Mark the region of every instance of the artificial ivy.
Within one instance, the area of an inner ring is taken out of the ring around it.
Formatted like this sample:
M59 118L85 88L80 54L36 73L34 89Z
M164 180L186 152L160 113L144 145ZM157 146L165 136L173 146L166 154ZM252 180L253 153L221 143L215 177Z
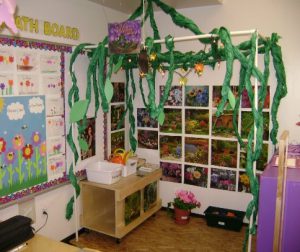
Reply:
M210 38L199 39L200 45L204 45L204 49L201 49L197 52L189 52L183 53L174 50L173 38L169 35L164 39L167 47L167 52L161 52L161 45L153 42L161 37L154 17L153 4L157 5L162 11L170 16L175 25L187 29L196 35L204 34L193 21L179 13L173 8L158 0L146 0L147 5L144 23L148 17L153 31L153 37L146 38L145 45L148 55L155 54L155 58L150 63L150 68L145 78L147 82L149 92L147 102L145 97L142 78L139 79L139 86L145 108L149 110L152 117L163 123L164 117L163 109L171 87L174 71L181 68L185 69L192 68L198 63L214 68L217 63L226 62L226 71L222 88L222 99L220 104L217 108L217 116L222 115L228 100L233 108L233 125L238 140L241 146L246 146L239 134L237 125L237 121L242 93L246 89L251 105L254 123L247 140L247 159L246 172L250 180L250 186L253 197L247 208L246 217L253 216L254 225L248 229L245 241L248 239L248 235L256 233L255 226L258 205L258 196L259 188L257 179L253 169L253 164L260 157L263 141L263 105L266 97L269 74L270 54L272 55L277 84L271 108L271 118L273 127L270 134L271 141L276 145L278 129L277 113L281 99L287 94L286 79L281 49L278 44L279 36L274 32L270 38L257 37L255 32L250 39L237 45L233 45L229 31L224 27L212 29ZM136 91L132 69L138 69L138 55L115 55L109 59L109 72L105 78L105 63L108 56L106 47L108 43L107 36L97 47L90 52L90 62L88 73L86 99L91 100L91 81L93 82L96 111L98 111L100 98L103 112L107 112L109 108L110 92L111 87L107 86L105 91L105 86L109 85L112 68L115 72L122 68L126 74L126 109L121 121L125 118L126 113L129 112L129 121L130 125L129 136L132 150L136 150L135 127L135 119L133 113L133 102ZM76 47L71 58L70 71L73 85L69 93L69 107L73 105L72 100L75 102L79 100L77 82L72 66L78 54L82 52L87 44L83 44ZM157 71L168 71L168 78L166 82L164 92L159 104L155 104L155 77ZM240 61L240 73L238 94L235 99L230 90L234 61ZM259 54L264 54L264 72L260 71L255 65L256 49ZM145 1L141 0L140 5L128 19L133 20L141 17ZM77 162L78 154L72 136L71 127L67 139ZM252 78L256 78L260 86L258 93L258 107L255 103ZM132 95L129 95L129 83L131 83ZM258 38L258 48L255 47Z

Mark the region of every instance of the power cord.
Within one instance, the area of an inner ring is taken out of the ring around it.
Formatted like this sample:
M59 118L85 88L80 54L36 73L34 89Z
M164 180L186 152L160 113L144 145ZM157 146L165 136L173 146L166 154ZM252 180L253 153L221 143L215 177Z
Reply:
M43 210L42 214L45 215L46 215L46 219L44 224L39 228L35 231L35 234L39 232L44 226L45 228L45 226L47 223L48 218L48 214L46 210Z

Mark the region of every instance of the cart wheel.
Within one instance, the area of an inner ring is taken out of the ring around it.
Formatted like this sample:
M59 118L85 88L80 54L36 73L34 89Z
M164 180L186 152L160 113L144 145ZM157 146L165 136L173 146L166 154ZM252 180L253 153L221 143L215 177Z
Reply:
M120 238L116 238L116 244L120 244L121 243L121 239Z

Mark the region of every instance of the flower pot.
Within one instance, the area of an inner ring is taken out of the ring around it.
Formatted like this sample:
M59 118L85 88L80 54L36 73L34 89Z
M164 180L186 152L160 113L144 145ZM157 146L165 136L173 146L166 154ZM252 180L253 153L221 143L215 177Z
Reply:
M176 207L174 207L174 213L175 219L175 223L182 225L184 225L189 223L190 215L191 210L190 212L190 210L186 210L180 209Z

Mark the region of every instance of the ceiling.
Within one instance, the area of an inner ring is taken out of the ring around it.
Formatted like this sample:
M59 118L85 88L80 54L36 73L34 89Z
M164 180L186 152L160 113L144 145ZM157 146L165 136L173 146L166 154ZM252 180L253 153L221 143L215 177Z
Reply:
M119 11L129 14L133 13L140 4L141 0L87 0L116 10ZM172 7L176 9L190 8L194 7L198 7L212 5L219 5L223 3L223 0L162 0L163 2Z

